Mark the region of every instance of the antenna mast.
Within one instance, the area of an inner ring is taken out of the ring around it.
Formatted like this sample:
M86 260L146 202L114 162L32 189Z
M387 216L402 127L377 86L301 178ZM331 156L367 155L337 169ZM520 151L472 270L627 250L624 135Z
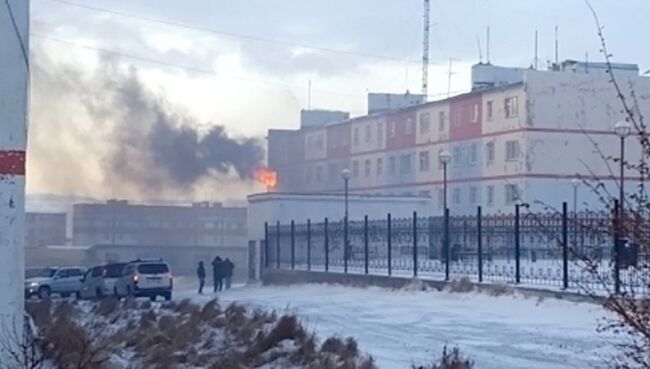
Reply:
M424 0L424 17L423 47L422 64L422 95L424 96L424 100L427 101L428 91L428 77L429 55L430 14L430 0Z

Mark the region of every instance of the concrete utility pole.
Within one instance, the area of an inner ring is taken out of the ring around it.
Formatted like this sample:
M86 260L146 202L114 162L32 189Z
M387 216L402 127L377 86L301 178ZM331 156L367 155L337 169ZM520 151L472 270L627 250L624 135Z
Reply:
M24 225L25 171L25 152L26 148L29 76L29 45L28 41L29 29L29 0L2 0L0 4L0 297L0 331L5 329L9 332L14 329L22 336L24 304ZM11 363L7 353L0 350L0 363Z

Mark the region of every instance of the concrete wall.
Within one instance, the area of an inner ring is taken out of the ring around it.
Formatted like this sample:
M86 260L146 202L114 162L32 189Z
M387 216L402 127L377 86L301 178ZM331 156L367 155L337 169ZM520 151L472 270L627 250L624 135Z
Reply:
M24 259L25 155L27 128L28 94L28 78L29 28L29 0L8 0L6 6L0 6L0 77L0 296L0 330L17 327L19 338L22 334L22 324L24 305ZM10 363L9 359L0 352L0 363Z

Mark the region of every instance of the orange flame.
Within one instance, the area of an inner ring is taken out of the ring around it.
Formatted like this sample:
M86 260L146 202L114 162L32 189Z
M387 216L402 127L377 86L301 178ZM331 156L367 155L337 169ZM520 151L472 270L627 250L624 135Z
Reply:
M270 189L277 185L278 177L277 172L265 167L260 167L254 171L254 176L256 180Z

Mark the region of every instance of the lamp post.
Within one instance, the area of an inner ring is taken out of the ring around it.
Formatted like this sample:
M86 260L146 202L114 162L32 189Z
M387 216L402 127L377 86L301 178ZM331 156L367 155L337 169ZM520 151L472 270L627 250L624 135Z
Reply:
M573 189L573 247L577 250L578 246L577 245L577 239L578 239L577 235L578 227L577 223L578 203L578 189L581 182L578 178L574 178L571 182Z
M631 134L631 125L626 120L617 122L614 126L614 132L620 139L620 172L619 195L618 213L617 215L615 245L614 255L615 263L615 292L620 293L620 248L624 235L624 220L625 216L624 209L624 174L625 152L625 138Z
M451 154L447 151L445 150L439 153L439 160L441 164L442 162L443 168L443 210L447 210L447 166L450 162L452 158Z
M443 203L444 225L444 233L443 246L445 262L445 279L447 282L450 278L450 258L449 235L449 212L447 206L447 166L451 159L451 155L448 151L444 150L439 153L439 160L443 167Z
M348 200L349 180L351 176L351 172L347 167L341 171L341 175L344 181L344 200L345 204L344 221L344 272L347 273L348 269L348 243L349 245L348 236L348 215L349 217L348 208Z

